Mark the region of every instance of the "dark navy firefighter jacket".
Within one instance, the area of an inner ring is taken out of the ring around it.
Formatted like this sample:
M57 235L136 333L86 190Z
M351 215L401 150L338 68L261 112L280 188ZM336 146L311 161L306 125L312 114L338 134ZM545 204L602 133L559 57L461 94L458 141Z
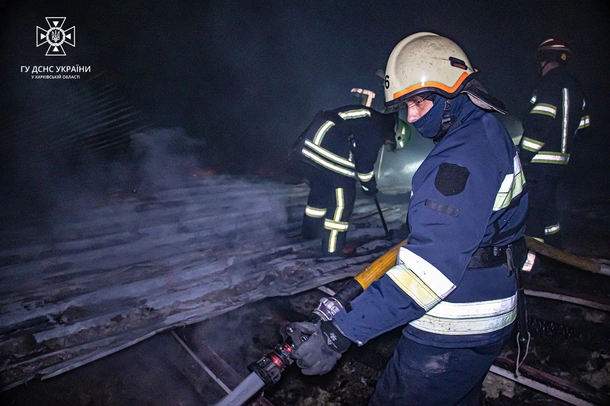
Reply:
M513 242L523 236L528 202L519 157L509 134L493 114L479 109L463 94L451 100L454 122L447 133L435 146L416 172L412 181L413 188L408 213L410 232L407 245L400 248L396 265L352 302L350 311L341 310L333 320L346 337L360 345L381 334L405 324L404 335L422 344L451 348L480 346L505 338L511 331L517 313L516 278L504 264L487 268L469 269L470 258L478 247L503 246ZM444 99L438 96L432 109L414 125L424 137L433 138L438 131Z
M376 188L376 181L374 175L374 167L380 150L386 139L390 139L394 136L395 114L383 114L371 108L360 105L349 105L332 110L321 112L317 115L304 135L303 146L301 152L303 159L307 164L351 178L358 179L363 189Z

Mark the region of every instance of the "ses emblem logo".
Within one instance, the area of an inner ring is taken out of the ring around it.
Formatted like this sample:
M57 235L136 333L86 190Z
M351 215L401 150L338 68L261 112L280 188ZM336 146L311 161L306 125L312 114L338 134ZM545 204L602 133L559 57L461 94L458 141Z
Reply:
M74 26L65 30L63 28L66 18L67 17L45 17L50 29L46 30L38 26L36 28L36 46L39 47L45 44L49 45L45 56L66 56L66 55L63 45L66 44L75 47L75 28Z

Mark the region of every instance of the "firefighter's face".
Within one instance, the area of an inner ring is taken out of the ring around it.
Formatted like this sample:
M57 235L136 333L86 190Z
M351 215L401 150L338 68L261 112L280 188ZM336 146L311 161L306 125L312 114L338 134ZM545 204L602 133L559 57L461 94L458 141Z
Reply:
M432 100L425 99L420 96L415 96L406 101L407 108L407 121L410 123L414 123L422 117L432 108L433 104Z

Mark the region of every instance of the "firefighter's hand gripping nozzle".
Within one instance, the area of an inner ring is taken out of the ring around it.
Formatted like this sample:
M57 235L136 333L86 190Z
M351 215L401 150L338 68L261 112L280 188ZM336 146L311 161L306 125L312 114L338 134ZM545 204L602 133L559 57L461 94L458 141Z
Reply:
M321 299L318 306L313 312L310 322L315 323L319 321L330 321L345 306L349 311L349 303L360 294L375 280L379 278L396 263L397 254L400 247L406 244L406 239L392 248L354 278L349 281L332 297L326 297ZM285 368L295 362L290 356L295 346L289 335L282 344L277 344L271 352L247 366L249 371L256 374L268 388L278 382ZM303 340L308 339L303 336Z
M281 374L287 366L291 365L295 361L290 357L295 345L288 335L285 342L281 344L277 344L272 351L258 360L248 366L248 370L257 374L268 388L279 381ZM339 311L343 306L336 298L332 297L329 298L325 297L320 300L318 307L314 311L310 321L315 323L320 320L325 321L331 320Z

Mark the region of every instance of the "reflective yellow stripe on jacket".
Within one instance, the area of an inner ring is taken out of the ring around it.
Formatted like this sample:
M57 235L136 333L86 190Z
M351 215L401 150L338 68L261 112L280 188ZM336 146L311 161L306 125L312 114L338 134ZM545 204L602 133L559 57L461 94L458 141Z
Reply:
M509 206L512 200L521 194L523 190L523 186L525 183L525 178L523 173L518 155L515 155L513 162L513 173L507 174L501 185L495 200L493 208L493 211L497 211Z
M516 294L507 298L486 301L462 303L441 302L422 317L411 322L411 326L427 332L445 335L458 335L483 334L499 330L510 325L516 319L517 305Z
M405 247L401 247L398 256L398 264L390 269L387 274L395 283L419 305L427 311L436 305L456 287L443 273L423 258L412 252Z

